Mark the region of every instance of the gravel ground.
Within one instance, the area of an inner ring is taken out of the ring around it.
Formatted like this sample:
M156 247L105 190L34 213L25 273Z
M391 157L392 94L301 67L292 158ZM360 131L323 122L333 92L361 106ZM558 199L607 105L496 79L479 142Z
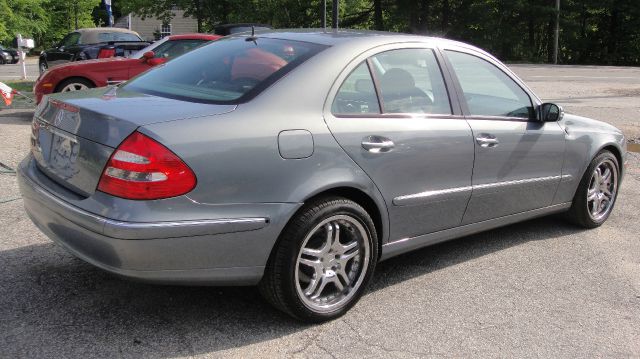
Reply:
M630 154L628 170L614 213L603 227L588 231L571 226L556 217L538 219L437 245L380 263L370 288L359 304L340 320L316 326L299 324L269 307L253 288L176 287L139 284L114 277L76 259L44 237L25 216L13 174L0 173L0 357L143 357L164 358L187 357L480 357L640 357L640 220L640 154ZM640 70L619 68L531 66L512 66L543 98L561 103L568 111L605 120L623 128L628 137L640 137L638 117L639 107ZM0 161L13 169L28 151L30 112L0 111Z

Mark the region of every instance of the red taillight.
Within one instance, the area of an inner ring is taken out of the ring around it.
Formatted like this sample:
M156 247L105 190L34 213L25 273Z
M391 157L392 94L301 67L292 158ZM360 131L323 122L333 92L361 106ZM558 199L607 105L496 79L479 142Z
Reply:
M99 51L97 58L107 58L114 57L116 53L115 48L101 48Z
M178 196L190 192L196 186L196 178L193 172L183 161L167 148L156 141L141 133L136 131L124 140L111 156L103 172L98 185L98 190L122 198L141 200L151 200Z

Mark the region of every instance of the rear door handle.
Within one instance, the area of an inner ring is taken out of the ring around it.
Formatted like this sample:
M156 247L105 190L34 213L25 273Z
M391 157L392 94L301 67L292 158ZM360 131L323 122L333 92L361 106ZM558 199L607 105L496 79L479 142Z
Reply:
M484 148L497 147L499 143L499 140L494 136L486 134L481 134L476 138L476 142L482 147Z
M382 153L391 151L395 145L391 140L385 137L372 135L371 136L367 136L363 139L361 144L364 149L370 152L375 153Z

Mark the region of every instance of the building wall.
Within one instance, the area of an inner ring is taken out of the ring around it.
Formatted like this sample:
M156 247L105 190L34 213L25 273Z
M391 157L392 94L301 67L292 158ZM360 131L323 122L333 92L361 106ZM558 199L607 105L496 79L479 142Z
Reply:
M156 32L160 32L163 24L162 20L148 17L144 20L140 17L133 15L131 17L131 30L136 31L144 40L151 41L156 40L154 33ZM197 20L190 17L184 17L184 10L173 10L174 16L171 20L171 34L197 33ZM124 16L116 21L115 26L124 28L128 28L128 16Z

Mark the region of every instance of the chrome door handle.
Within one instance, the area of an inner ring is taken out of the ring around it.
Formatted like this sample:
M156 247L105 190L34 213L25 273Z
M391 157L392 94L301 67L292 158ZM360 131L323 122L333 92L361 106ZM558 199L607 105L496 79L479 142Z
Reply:
M395 144L390 139L380 136L367 136L361 141L362 148L370 152L375 153L381 153L390 151L394 148Z
M482 147L486 148L491 147L496 147L499 143L498 139L493 136L487 135L482 135L476 138L476 142Z

